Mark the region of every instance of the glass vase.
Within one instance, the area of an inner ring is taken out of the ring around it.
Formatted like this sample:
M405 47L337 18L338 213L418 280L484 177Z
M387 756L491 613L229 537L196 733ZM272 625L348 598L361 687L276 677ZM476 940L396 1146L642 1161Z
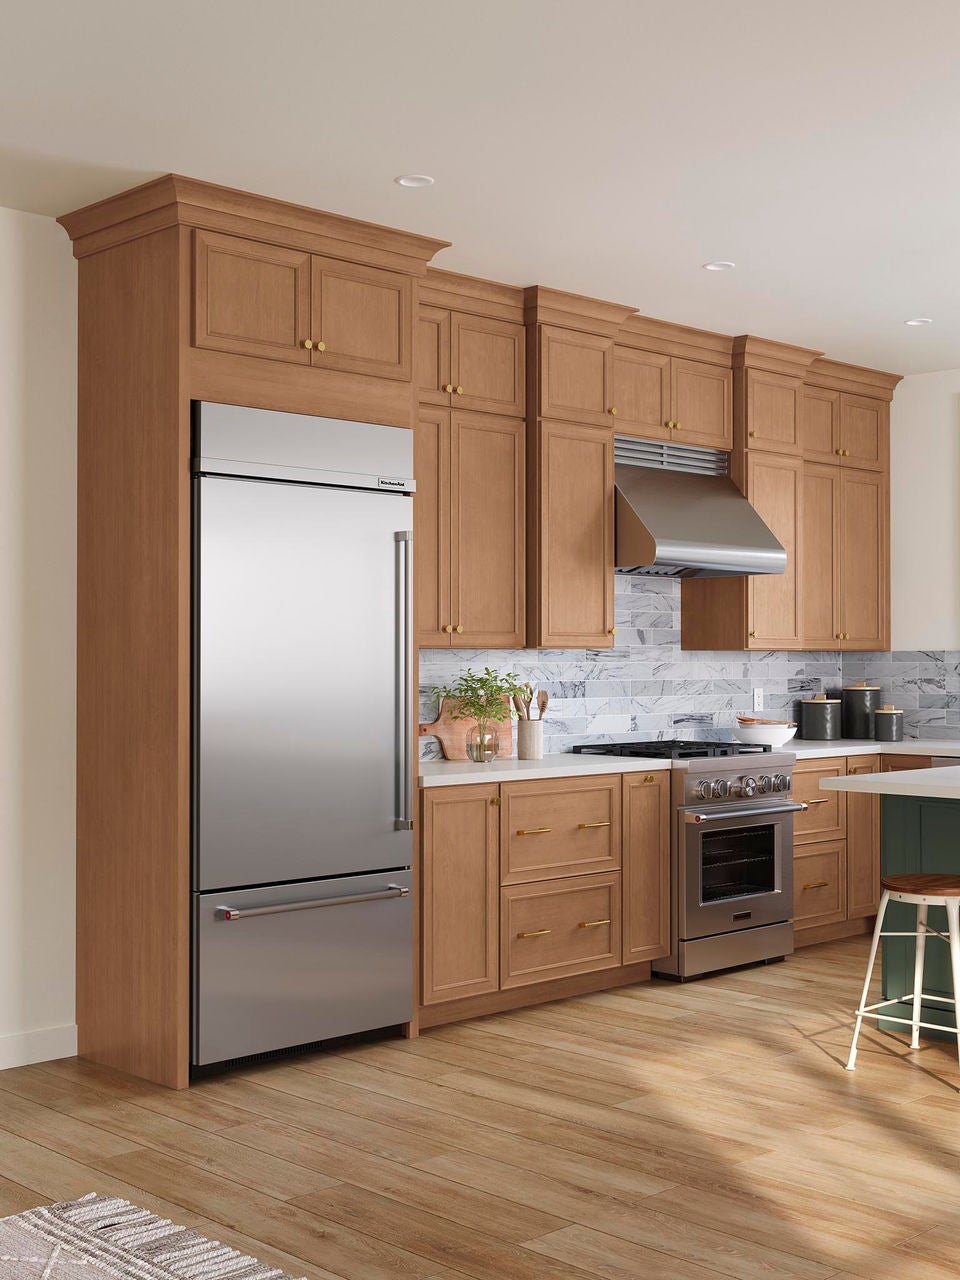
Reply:
M477 723L468 732L466 746L468 757L476 763L491 762L497 757L499 750L499 734L495 725L488 723Z

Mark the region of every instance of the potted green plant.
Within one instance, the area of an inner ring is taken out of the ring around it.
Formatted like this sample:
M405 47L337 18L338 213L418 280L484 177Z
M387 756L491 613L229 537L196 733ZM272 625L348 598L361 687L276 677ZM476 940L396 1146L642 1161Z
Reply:
M516 673L501 675L488 667L480 675L469 669L460 675L452 684L435 688L434 692L439 701L445 698L451 702L450 714L453 719L477 721L475 727L469 731L466 745L469 757L476 762L489 762L496 758L499 750L499 737L496 726L511 718L511 699L516 695L522 695L524 690Z

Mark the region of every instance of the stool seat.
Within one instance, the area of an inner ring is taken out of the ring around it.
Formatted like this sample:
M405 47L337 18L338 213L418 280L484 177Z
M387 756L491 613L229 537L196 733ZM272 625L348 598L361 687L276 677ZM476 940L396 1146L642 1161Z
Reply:
M890 892L945 897L960 897L960 876L934 873L909 873L885 876L881 878L881 888Z

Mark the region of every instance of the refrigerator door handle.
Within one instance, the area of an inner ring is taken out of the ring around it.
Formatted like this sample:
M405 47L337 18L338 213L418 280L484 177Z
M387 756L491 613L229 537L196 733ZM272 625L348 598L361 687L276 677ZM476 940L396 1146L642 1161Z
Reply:
M413 604L412 557L413 531L396 531L394 535L397 553L397 645L396 658L397 668L396 747L397 769L397 814L394 823L395 830L413 830L413 768L411 756L412 712Z
M217 919L228 922L254 917L373 901L406 897L410 892L409 888L390 884L387 889L373 892L297 902L281 903L267 906L250 908L235 908L227 906L217 907L215 914Z

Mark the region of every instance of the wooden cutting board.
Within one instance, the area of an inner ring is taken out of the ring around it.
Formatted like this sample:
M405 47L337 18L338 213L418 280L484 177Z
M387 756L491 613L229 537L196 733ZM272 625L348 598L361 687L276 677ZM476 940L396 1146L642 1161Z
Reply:
M469 731L475 727L475 721L471 719L453 719L451 712L457 700L441 699L438 716L433 723L419 723L419 737L433 736L439 739L445 759L453 761L468 761L466 744ZM498 732L500 745L499 757L513 757L513 721L511 717L495 725ZM509 703L508 698L504 697L504 702Z

